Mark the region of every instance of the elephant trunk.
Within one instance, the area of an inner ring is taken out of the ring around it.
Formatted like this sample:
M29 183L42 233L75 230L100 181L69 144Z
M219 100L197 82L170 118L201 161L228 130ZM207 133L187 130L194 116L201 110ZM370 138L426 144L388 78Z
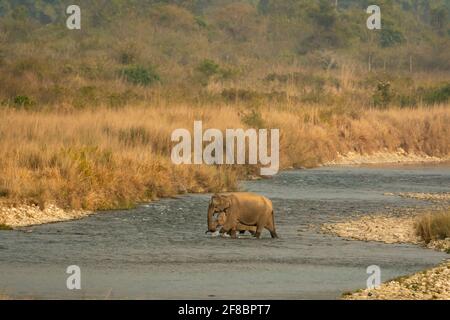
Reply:
M213 204L211 202L208 209L207 221L208 225L208 231L211 232L215 232L216 230L217 224L213 219L214 210L215 208Z

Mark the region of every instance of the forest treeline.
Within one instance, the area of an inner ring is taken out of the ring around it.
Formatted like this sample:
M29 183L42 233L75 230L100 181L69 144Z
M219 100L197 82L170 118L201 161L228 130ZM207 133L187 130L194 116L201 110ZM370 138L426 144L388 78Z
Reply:
M0 0L0 102L2 106L31 109L48 107L55 108L86 108L101 105L119 107L138 102L169 100L200 102L247 103L254 105L270 102L291 104L350 105L373 106L383 108L392 105L408 107L446 103L450 97L450 0L373 0L249 0L245 1L211 0L122 1L118 0L78 1L81 11L81 30L67 30L66 25L68 2L58 0ZM380 5L382 17L382 30L368 30L366 8L372 4Z

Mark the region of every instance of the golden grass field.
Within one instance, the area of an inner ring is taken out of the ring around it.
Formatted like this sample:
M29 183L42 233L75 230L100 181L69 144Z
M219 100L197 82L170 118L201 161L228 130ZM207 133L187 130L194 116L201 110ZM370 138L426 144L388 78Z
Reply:
M43 111L38 112L24 111L6 108L0 110L0 201L9 204L32 203L44 206L51 202L63 208L98 210L114 208L128 208L139 202L189 192L207 192L236 189L238 180L256 172L256 168L244 167L193 165L174 166L171 162L171 132L178 127L192 130L194 120L202 120L204 129L209 127L222 129L248 127L255 125L280 129L280 168L299 167L313 167L336 158L338 153L345 154L351 151L366 154L382 150L390 153L402 147L406 152L441 157L450 155L450 109L446 106L429 108L374 110L355 109L347 112L323 107L280 108L268 105L257 109L253 114L238 105L208 105L196 107L188 105L166 105L162 103L156 106L148 105L129 106L121 109L100 108L69 112Z

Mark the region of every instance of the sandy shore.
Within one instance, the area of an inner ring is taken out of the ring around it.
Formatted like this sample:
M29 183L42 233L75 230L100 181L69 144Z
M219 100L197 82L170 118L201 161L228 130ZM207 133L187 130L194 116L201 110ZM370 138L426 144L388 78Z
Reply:
M14 228L49 223L78 219L88 216L94 213L90 211L76 210L64 210L54 205L47 205L44 209L40 209L37 205L19 205L15 206L0 206L0 225Z
M438 157L431 156L424 154L407 153L404 149L399 149L395 152L387 151L383 151L377 152L370 154L362 154L354 152L350 152L344 155L339 153L335 160L328 162L324 164L325 166L342 165L352 165L375 164L414 163L438 163L450 161L450 155L442 158Z

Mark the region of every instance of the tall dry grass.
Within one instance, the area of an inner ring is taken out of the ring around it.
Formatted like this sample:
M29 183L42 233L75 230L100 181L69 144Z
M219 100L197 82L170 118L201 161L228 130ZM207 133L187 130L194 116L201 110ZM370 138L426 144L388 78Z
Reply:
M243 178L257 168L245 167L192 165L188 166L176 166L171 163L170 156L172 144L170 140L172 131L177 128L187 128L192 130L194 120L202 120L205 128L210 127L222 129L252 126L252 118L243 118L242 108L238 105L193 107L189 105L162 105L156 106L136 106L115 110L104 108L74 112L30 112L7 109L0 109L0 201L16 203L20 202L35 203L41 206L51 202L66 208L102 209L128 207L138 202L189 192L224 191L236 189L238 179ZM447 156L450 152L450 110L444 106L430 109L422 108L411 110L392 109L387 111L365 110L342 111L334 109L314 107L294 108L287 107L281 108L268 105L255 111L266 128L279 128L281 133L280 150L281 167L311 167L334 159L338 153L344 154L350 151L369 153L382 150L394 151L400 148L412 153L424 153L435 156Z
M450 211L444 211L440 212L434 213L429 213L419 216L415 224L416 230L417 235L421 237L426 243L428 243L433 240L443 240L450 237Z

